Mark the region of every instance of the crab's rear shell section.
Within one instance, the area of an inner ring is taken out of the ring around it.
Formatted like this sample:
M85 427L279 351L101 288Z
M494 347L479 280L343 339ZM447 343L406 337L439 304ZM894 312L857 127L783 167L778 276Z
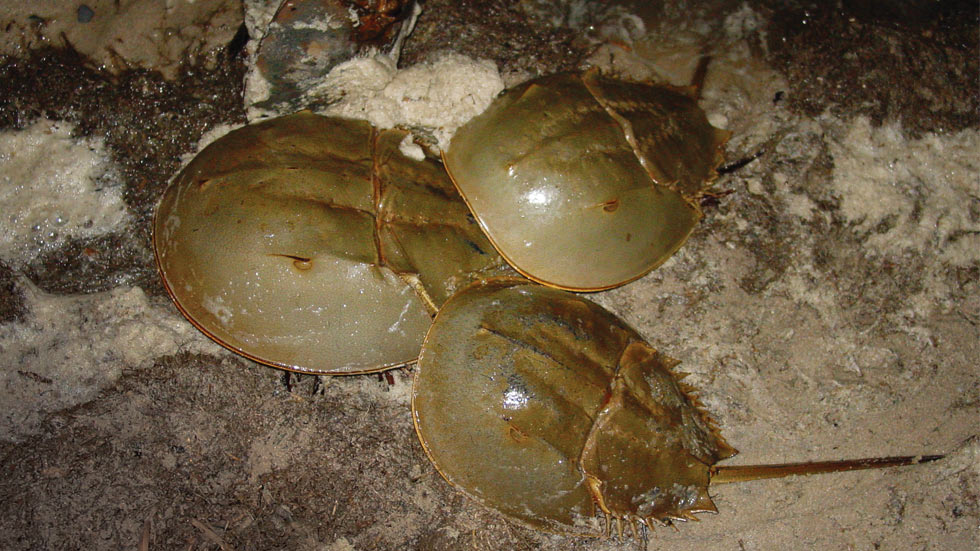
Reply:
M167 290L185 317L220 344L261 362L295 371L336 374L374 371L415 361L433 313L456 289L506 266L477 226L437 160L414 161L398 150L407 133L397 130L377 131L364 121L324 117L304 112L236 129L207 147L177 176L163 196L154 220L154 248Z
M424 342L413 392L413 416L423 446L444 478L473 498L535 528L566 533L594 534L597 529L595 515L599 512L630 523L690 519L696 512L716 510L707 492L710 465L734 454L671 368L678 362L658 353L634 331L596 304L575 295L510 278L498 278L473 285L454 296L440 311Z
M662 263L684 243L701 217L698 200L715 176L728 133L711 126L689 90L616 80L592 71L581 74L559 74L536 79L505 92L485 112L458 129L445 156L447 168L467 203L499 252L521 273L538 282L570 290L593 291L612 287L638 278Z

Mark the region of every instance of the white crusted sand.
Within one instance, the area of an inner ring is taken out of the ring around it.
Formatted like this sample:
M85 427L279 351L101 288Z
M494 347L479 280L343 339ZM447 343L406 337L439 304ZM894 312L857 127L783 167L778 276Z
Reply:
M962 267L980 260L980 220L976 219L975 205L980 199L980 131L972 129L944 135L930 133L919 139L907 139L894 122L874 129L866 118L860 117L848 123L844 137L829 144L835 167L833 185L841 200L841 212L858 231L869 233L866 244L877 253L899 255L905 253L936 255L944 261Z
M125 370L149 366L157 358L183 351L221 354L223 350L171 310L153 306L139 287L121 287L108 292L89 295L61 296L46 294L23 279L20 286L25 295L29 314L26 320L0 325L0 364L9 368L0 370L0 439L15 441L36 433L45 414L89 401L101 390L113 384Z
M130 219L121 195L122 189L100 139L76 139L71 137L72 124L42 119L22 131L0 132L0 248L0 258L15 266L23 265L43 251L56 249L71 238L91 237L119 229Z
M397 126L422 128L432 133L441 149L446 148L456 128L487 108L490 102L503 88L503 83L494 63L483 60L474 60L458 54L447 53L431 61L397 71L387 56L353 59L334 68L315 92L337 101L323 112L326 114L365 119L382 129Z

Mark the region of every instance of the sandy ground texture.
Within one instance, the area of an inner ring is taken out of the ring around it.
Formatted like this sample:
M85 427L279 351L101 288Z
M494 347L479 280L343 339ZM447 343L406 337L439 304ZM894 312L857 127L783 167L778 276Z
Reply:
M0 549L299 549L339 551L382 549L649 550L976 550L980 517L980 100L976 2L858 2L848 8L756 1L650 2L428 0L396 67L359 59L325 78L317 104L346 114L409 127L435 142L501 88L540 74L592 65L632 78L687 82L700 54L713 55L701 104L714 124L732 131L726 157L734 161L761 151L761 157L716 182L727 194L705 203L705 219L687 244L660 269L621 288L591 295L676 359L729 442L741 451L731 465L947 452L945 460L906 468L718 486L711 491L720 512L680 526L645 532L642 540L576 539L530 531L452 491L430 464L413 433L410 412L411 366L380 375L328 378L290 376L228 353L198 333L172 306L155 273L148 229L153 209L168 180L203 143L244 122L256 84L246 77L255 47L244 41L244 6L231 0L28 3L4 0L0 10L0 244ZM275 3L248 1L253 34Z

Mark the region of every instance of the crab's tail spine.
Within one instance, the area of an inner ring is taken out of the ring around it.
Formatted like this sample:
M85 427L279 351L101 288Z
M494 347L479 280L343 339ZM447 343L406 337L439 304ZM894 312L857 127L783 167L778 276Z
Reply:
M705 54L700 57L691 80L690 86L694 92L694 96L695 101L699 101L701 99L701 95L705 80L708 66L712 58L712 56Z
M919 456L909 456L870 458L834 461L824 461L778 464L738 466L712 466L710 473L710 481L712 485L718 484L802 475L806 475L911 465L942 459L946 455L921 455Z

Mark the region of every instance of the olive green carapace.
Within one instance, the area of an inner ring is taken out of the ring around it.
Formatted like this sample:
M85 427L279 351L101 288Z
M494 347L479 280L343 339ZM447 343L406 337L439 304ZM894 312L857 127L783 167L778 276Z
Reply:
M581 74L559 74L536 79L505 92L485 112L458 129L445 156L446 166L466 202L498 251L523 275L547 285L570 290L592 291L610 288L637 279L667 260L686 240L702 216L698 201L717 174L728 132L712 127L693 97L693 90L620 81L592 71Z
M398 151L406 133L398 130L376 131L367 122L324 117L304 112L243 127L210 144L177 176L160 201L154 223L154 247L165 285L183 315L219 344L261 362L295 371L319 373L354 373L374 371L414 361L434 311L457 289L506 266L474 222L437 159L414 161Z
M633 330L598 305L579 296L513 278L496 278L475 284L453 297L440 311L424 342L413 392L413 418L424 449L445 478L471 497L535 528L564 533L595 534L600 529L596 514L633 524L692 519L694 513L716 510L707 492L711 465L734 454L673 371L677 362L655 351Z

